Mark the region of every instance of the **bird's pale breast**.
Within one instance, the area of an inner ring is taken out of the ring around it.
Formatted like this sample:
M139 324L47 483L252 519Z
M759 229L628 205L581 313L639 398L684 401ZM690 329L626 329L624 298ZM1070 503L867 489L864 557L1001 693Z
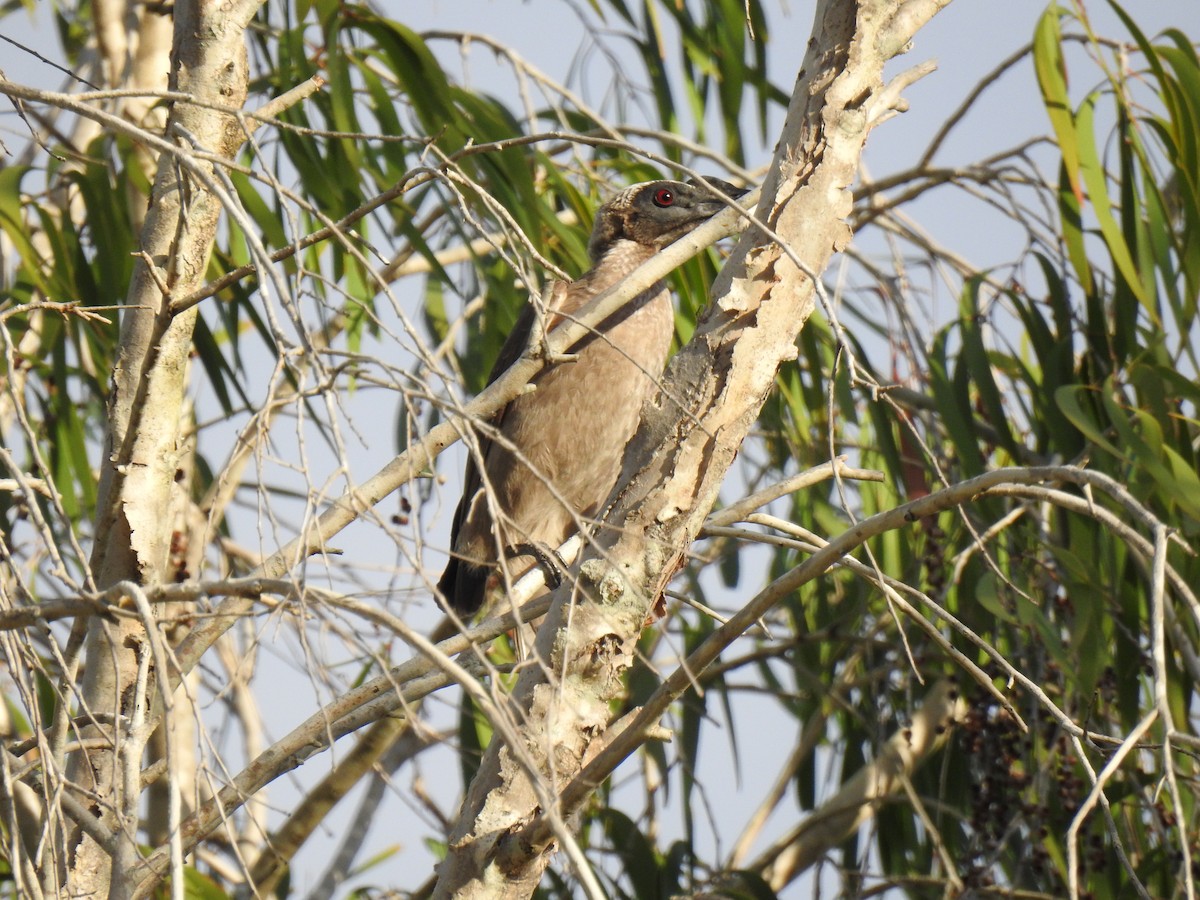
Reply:
M505 546L529 542L555 547L575 530L577 517L595 515L619 475L624 449L637 427L642 406L662 373L673 330L673 313L668 291L661 283L633 301L576 348L577 359L554 366L533 380L537 390L512 402L504 414L500 430L502 437L489 452L484 475L494 491L494 507L512 512L512 519L501 524ZM568 316L594 296L621 279L651 254L647 248L623 241L607 253L604 264L563 292L556 311ZM467 535L472 546L458 547L467 556L495 558L495 541L489 532Z

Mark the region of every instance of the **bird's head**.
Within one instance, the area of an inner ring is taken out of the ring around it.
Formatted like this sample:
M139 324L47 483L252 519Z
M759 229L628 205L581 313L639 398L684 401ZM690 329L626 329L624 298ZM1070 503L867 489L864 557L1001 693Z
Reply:
M638 184L624 190L611 199L598 210L589 245L589 254L596 264L617 241L626 240L661 250L727 206L720 198L721 194L735 200L748 192L713 177L685 182L662 180Z

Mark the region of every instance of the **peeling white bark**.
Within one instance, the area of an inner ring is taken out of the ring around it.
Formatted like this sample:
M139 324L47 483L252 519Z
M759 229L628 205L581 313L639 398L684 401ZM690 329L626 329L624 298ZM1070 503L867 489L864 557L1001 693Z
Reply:
M140 243L144 254L135 269L121 323L120 349L114 374L101 474L92 569L101 588L124 581L145 585L162 581L170 547L172 497L181 446L180 424L183 419L187 368L195 314L169 315L170 295L187 292L202 282L221 210L218 200L167 153L160 160ZM113 865L113 857L138 858L135 841L137 803L124 796L124 785L139 783L124 770L131 762L119 749L134 712L138 660L145 652L147 637L142 625L130 619L114 625L97 618L89 622L82 696L85 710L114 714L115 720L96 721L88 731L111 738L117 747L72 760L70 775L97 795L91 809L114 836L110 846L101 846L89 836L74 836L65 888L71 896L127 896L135 873ZM180 0L174 6L171 88L213 105L240 107L246 98L247 72L244 32L260 0L217 3ZM211 152L232 158L244 137L235 117L199 105L176 104L169 114L166 138L186 144L193 140Z

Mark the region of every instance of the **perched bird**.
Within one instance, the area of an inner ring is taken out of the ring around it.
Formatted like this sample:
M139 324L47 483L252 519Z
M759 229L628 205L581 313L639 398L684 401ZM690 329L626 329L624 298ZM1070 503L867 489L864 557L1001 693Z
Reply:
M673 331L673 310L666 284L661 280L622 307L568 351L575 358L550 365L532 380L535 389L506 404L479 433L478 450L467 462L463 493L453 521L451 557L437 588L454 610L466 616L503 593L504 580L499 570L503 560L509 579L517 579L566 540L584 520L599 513L620 473L624 450L638 427L641 409L663 371ZM713 189L735 198L747 193L717 179L705 179L707 186L695 182L657 181L639 184L620 192L598 210L588 249L594 266L576 282L555 284L544 325L547 331L633 271L636 267L725 207ZM501 350L490 377L489 384L517 360L528 344L536 313L527 305Z

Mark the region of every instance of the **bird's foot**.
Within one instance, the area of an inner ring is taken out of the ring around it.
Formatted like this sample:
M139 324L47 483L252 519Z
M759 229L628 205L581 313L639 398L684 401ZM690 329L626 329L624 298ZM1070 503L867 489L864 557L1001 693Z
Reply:
M557 589L561 584L568 567L556 550L544 544L533 542L528 542L515 545L508 549L506 553L507 558L511 559L523 556L531 556L536 560L536 564L543 572L547 586L552 590Z

